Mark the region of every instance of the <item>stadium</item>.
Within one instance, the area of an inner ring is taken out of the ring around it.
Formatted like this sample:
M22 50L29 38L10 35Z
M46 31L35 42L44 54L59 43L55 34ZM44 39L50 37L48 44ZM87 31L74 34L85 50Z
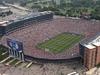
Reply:
M8 21L5 22L0 24L0 26L1 32L3 36L1 39L1 44L9 48L9 55L20 59L24 61L27 60L33 60L34 58L43 59L53 60L66 59L70 59L78 57L81 57L80 52L80 47L79 43L83 41L91 38L95 36L99 33L100 33L100 21L93 20L75 19L69 18L65 18L53 17L53 13L49 11L45 11L47 12L38 12L38 13L34 15L34 13L27 15L19 19L16 19L13 21L8 22ZM5 31L1 31L3 30L5 30Z

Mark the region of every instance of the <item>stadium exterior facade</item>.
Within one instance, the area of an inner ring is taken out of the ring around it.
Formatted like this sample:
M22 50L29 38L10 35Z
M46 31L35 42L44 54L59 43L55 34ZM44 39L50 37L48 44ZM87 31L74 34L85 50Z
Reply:
M82 58L84 61L84 66L88 69L90 69L98 65L99 63L100 65L100 34L98 34L94 37L90 38L89 39L84 41L80 43L80 54Z

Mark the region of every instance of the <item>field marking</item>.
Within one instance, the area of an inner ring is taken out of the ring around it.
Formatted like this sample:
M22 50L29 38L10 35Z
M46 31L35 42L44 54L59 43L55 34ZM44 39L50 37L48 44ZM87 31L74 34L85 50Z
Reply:
M55 36L55 37L45 41L45 42L38 44L37 47L38 48L43 50L52 52L57 53L68 49L72 47L71 46L80 41L81 40L81 36L80 35L70 34L62 34Z

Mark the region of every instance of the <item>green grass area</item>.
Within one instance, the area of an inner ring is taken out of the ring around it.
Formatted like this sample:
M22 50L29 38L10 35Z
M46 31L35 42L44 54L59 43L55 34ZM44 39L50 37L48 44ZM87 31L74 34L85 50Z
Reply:
M8 58L8 53L4 55L1 54L4 53L7 51L7 48L1 45L0 46L0 61L6 58L7 56Z
M4 55L0 55L0 61L1 61L9 56L8 55L8 54Z
M36 47L43 50L49 50L49 52L57 53L61 52L65 50L67 50L75 44L79 42L81 40L82 36L80 35L71 34L67 33L63 33L61 34L60 34L51 39L44 42L43 43L39 43Z
M4 64L7 63L13 59L14 58L10 58L4 62Z

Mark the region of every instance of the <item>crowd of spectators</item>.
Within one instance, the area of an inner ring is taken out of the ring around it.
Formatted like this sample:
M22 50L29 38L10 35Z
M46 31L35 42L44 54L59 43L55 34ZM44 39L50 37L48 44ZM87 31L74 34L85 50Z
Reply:
M5 45L6 45L6 38L16 39L17 40L23 43L24 50L24 54L27 55L38 58L53 59L68 59L76 57L80 56L79 55L79 49L78 44L74 45L71 49L67 50L63 51L65 52L55 54L44 50L37 49L36 46L37 44L46 41L44 40L48 40L53 37L64 32L68 32L73 33L80 34L84 36L84 39L93 37L96 34L100 32L100 21L85 20L81 19L77 19L61 18L58 18L48 21L36 23L34 24L35 23L30 23L28 27L28 24L26 27L20 28L7 35L6 35L3 37L2 38L1 43Z

